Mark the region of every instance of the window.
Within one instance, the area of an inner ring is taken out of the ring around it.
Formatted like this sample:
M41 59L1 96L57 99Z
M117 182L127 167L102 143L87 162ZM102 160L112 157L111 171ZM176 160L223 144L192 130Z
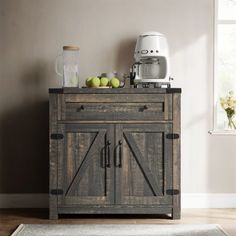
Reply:
M227 119L226 112L222 108L220 104L220 98L225 96L231 91L233 91L236 97L236 0L215 0L215 59L214 66L215 64L214 93L214 130L222 131L227 129Z

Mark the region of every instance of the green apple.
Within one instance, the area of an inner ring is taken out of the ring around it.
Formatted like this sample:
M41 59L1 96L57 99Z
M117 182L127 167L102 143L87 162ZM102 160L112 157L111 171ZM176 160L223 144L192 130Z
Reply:
M118 88L120 86L120 82L119 79L118 79L114 77L114 79L113 77L110 81L110 85L113 87L111 88Z
M86 80L86 85L87 87L91 87L91 81L93 77L88 77Z
M109 83L109 79L105 77L102 77L100 80L100 86L107 86Z
M93 77L91 80L91 87L94 87L95 88L100 86L100 79L97 77Z

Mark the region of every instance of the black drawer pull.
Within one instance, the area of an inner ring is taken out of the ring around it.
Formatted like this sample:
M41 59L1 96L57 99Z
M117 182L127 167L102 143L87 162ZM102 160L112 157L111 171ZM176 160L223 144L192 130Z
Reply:
M139 112L143 112L149 108L147 107L149 106L145 105L144 106L139 108Z
M84 105L81 105L77 110L77 112L79 112L83 110L85 110L85 109Z

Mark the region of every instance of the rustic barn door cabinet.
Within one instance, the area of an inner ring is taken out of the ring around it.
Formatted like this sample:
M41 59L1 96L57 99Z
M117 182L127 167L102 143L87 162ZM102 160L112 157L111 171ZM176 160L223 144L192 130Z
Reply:
M175 219L180 218L180 93L181 89L77 89L50 89L50 193L50 219L57 219L59 214L169 214Z

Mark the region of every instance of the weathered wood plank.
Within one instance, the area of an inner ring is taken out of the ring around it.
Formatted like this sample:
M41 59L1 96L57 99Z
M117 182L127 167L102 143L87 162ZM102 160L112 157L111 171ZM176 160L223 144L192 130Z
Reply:
M151 190L150 185L147 181L140 168L138 162L137 164L136 158L133 154L132 150L131 149L132 156L130 159L130 175L129 175L132 180L132 185L131 187L133 192L133 196L142 197L146 195L144 194L149 194L150 196L154 196L152 189ZM132 132L132 136L137 145L138 146L143 158L143 161L146 162L147 166L150 170L151 173L151 170L149 166L146 158L147 156L145 152L145 144L146 136L147 136L145 132ZM138 179L139 181L136 180Z
M93 123L100 124L145 124L163 124L172 122L173 121L154 120L156 121L150 120L151 121L145 120L146 121L140 120L72 120L70 121L66 120L64 121L58 121L58 124L95 124Z
M163 102L164 108L164 120L172 120L172 113L173 115L172 108L173 110L172 105L172 94L166 94L164 104Z
M99 88L100 89L92 88L49 88L49 93L69 94L82 94L86 93L101 94L115 94L113 93L120 94L162 94L177 93L181 93L181 88L120 88L116 89L110 88L103 89Z
M154 113L148 113L150 112L144 113L140 113L112 112L112 111L107 113L95 112L82 112L84 113L68 112L66 114L66 120L70 121L95 121L93 122L100 121L111 121L111 122L119 120L120 122L129 120L130 121L143 121L141 122L150 121L155 121L164 120L164 113L160 112Z
M99 131L99 132L95 138L94 142L91 144L90 148L87 153L82 163L77 171L77 172L73 179L71 183L68 187L65 194L67 195L67 194L69 195L74 189L79 182L88 166L89 166L92 156L93 158L93 153L96 152L97 146L101 145L101 141L104 137L105 133L105 131Z
M149 103L153 103L158 102L156 103L164 102L167 95L163 94L96 94L91 93L87 94L65 94L65 102L68 103L78 103L76 102L85 103L124 103L128 102L133 103L145 103L145 102Z
M121 204L121 190L122 186L121 177L123 169L125 167L124 163L125 161L122 157L122 159L123 160L119 160L119 141L124 141L123 139L122 126L119 124L117 124L113 127L115 127L114 146L114 185L114 194L115 204ZM122 165L120 167L118 164L119 161L123 162L122 163ZM121 151L123 152L123 148Z
M114 159L113 151L115 147L115 133L114 126L113 124L109 124L105 126L107 127L106 139L106 143L110 142L110 152L111 150L110 157L110 162L111 164L109 168L106 168L106 195L110 204L115 204L115 187L116 189L115 180L115 175L114 177L115 172ZM108 153L105 154L108 155Z
M163 119L169 120L170 115L166 112L173 113L167 109L165 112L164 107L170 105L164 105L164 102L159 102L157 103L66 103L65 113L64 118L66 120L165 120Z
M63 139L58 140L57 155L58 163L57 172L58 170L57 179L57 188L63 191L64 194L65 182L65 178L67 178L65 169L66 167L66 160L64 157L65 153L67 152L67 148L65 144L66 142L67 144L67 138L65 135L65 125L63 124L61 124L56 127L58 127L57 132L64 135ZM58 200L58 204L62 204L63 202L63 198L62 194L57 196Z
M101 103L97 102L91 103L79 102L73 103L75 102L67 102L66 105L66 110L69 112L82 112L80 113L87 112L99 112L103 113L112 112L142 112L146 113L151 112L164 112L165 108L164 109L164 104L169 102L167 99L166 101L162 102L157 102L153 103L147 102L139 102L141 103L133 102L128 102L124 103L116 102L111 101L110 103ZM172 104L172 101L169 103Z
M144 161L144 159L137 145L132 136L129 132L124 132L125 137L127 142L130 147L130 148L134 155L138 164L139 164L140 169L141 169L143 174L147 181L149 183L152 190L155 195L157 196L161 194L161 192L150 170Z
M66 196L63 202L64 205L76 205L80 206L85 205L91 205L92 203L97 204L105 205L109 204L109 205L111 204L109 200L108 200L106 196L73 196Z
M122 204L125 205L129 206L130 205L136 204L149 206L150 205L161 205L172 204L172 196L160 196L156 197L150 196L126 196L122 198Z
M49 180L49 218L52 219L57 219L58 217L57 202L57 195L52 195L50 190L57 189L57 169L58 165L57 158L57 140L54 140L50 138L52 133L57 133L57 117L58 115L57 110L58 112L57 99L58 95L56 94L50 94L49 97L49 121L50 119L49 126L49 157L50 155L49 164L50 171Z
M155 178L162 193L161 195L163 195L163 190L164 180L163 182L164 176L164 159L163 144L164 146L163 139L163 132L157 132L153 133L146 133L146 137L144 149L145 153L144 157L146 162L147 162L150 169L154 174L154 178ZM150 196L148 189L144 192L146 196ZM146 185L145 188L147 188Z
M172 215L173 219L180 219L181 215L181 194L180 181L181 162L180 157L181 159L180 150L180 138L178 139L174 139L173 142L173 189L179 190L179 194L175 195L173 195L173 208ZM181 105L180 94L175 93L177 94L173 94L173 132L179 134L180 136L181 128L181 119L180 115Z
M62 206L58 208L60 214L79 214L77 213L83 214L144 214L148 215L155 214L170 214L172 211L172 207L168 205L164 205L158 206L157 205L150 207L152 206L143 206L139 205L127 206L115 206L117 205L109 206L104 205L102 206L89 206L85 205L87 206Z
M172 155L173 151L173 140L167 138L167 134L173 133L172 124L166 124L165 127L165 131L163 134L163 145L164 159L163 168L164 180L163 191L166 197L168 195L167 193L171 190L173 189L173 163L172 159L173 159ZM173 197L171 194L171 198L173 199Z
M131 124L123 124L123 129L126 131L135 132L139 132L156 133L165 132L168 126L172 124L172 122L159 123L159 122L154 124L150 124L146 122L140 123L133 122L135 123Z

